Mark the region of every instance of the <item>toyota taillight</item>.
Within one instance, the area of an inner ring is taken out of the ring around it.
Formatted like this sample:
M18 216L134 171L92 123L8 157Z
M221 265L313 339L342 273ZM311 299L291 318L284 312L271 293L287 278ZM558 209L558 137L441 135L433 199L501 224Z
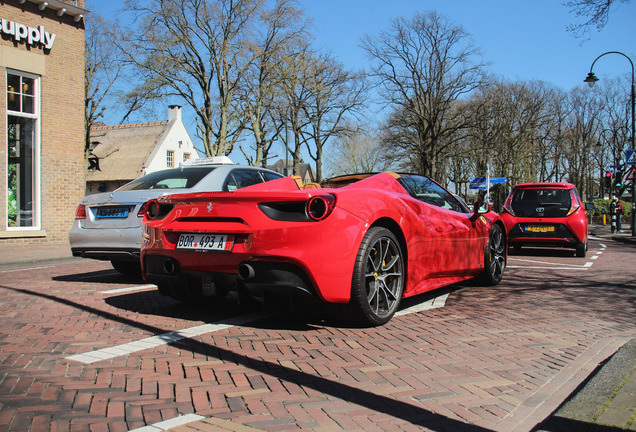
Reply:
M507 212L513 216L515 216L515 214L512 208L511 204L514 191L513 193L510 193L504 204L503 209Z
M570 189L571 203L571 204L570 208L566 216L568 216L572 214L580 208L580 205L576 196L574 189Z

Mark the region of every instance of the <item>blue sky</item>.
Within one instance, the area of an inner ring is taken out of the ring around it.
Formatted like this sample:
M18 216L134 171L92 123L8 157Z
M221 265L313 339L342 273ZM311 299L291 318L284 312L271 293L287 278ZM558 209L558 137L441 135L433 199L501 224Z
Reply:
M315 0L300 0L307 16L314 19L315 46L328 51L348 69L355 70L369 68L365 52L360 47L360 40L366 34L373 36L388 28L393 17L409 17L416 13L434 10L462 27L472 36L475 46L481 49L485 61L490 63L489 70L498 76L513 81L541 80L550 83L564 90L569 90L582 84L595 58L607 51L621 51L636 62L636 1L618 6L611 15L609 22L603 30L592 29L589 40L578 39L565 28L580 21L559 0ZM595 64L594 71L600 79L631 74L631 65L620 55L606 55ZM87 9L95 11L107 19L113 19L125 0L87 0Z
M416 12L433 10L462 26L473 38L476 46L480 48L493 73L510 80L539 80L548 82L567 90L581 84L595 58L606 51L622 51L636 63L636 2L619 5L611 16L608 24L600 33L593 29L589 40L582 41L566 30L566 26L578 22L577 17L557 0L353 0L300 0L307 15L313 19L317 46L330 52L349 69L367 68L368 61L360 45L360 39L364 34L375 35L379 30L387 29L392 18L412 16ZM628 61L617 55L607 55L596 64L594 70L599 78L616 76L629 73L631 69ZM94 1L88 0L87 7L107 18L113 18L125 0Z

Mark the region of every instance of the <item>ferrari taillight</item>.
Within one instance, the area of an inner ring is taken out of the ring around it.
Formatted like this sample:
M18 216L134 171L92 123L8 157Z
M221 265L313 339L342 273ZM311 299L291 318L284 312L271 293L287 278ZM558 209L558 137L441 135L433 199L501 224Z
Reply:
M151 200L146 203L146 215L148 219L153 220L159 215L159 204L157 200Z
M75 217L76 220L82 219L86 219L86 209L85 205L81 204L79 204L76 210Z
M309 218L315 221L320 221L326 218L333 210L335 206L336 199L334 195L317 195L309 199L306 206L306 213Z
M155 199L154 199L147 202L146 205L145 216L148 220L152 220L161 219L167 215L172 209L174 205L168 204L164 204L160 203Z

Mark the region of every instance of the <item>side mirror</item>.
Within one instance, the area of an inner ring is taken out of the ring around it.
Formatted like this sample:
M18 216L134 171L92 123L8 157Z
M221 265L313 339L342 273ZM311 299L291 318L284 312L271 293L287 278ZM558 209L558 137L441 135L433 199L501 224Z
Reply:
M478 201L474 203L473 209L473 213L478 214L484 214L489 212L493 209L491 204L484 201Z
M586 211L590 211L595 209L595 204L591 203L586 203L585 206Z

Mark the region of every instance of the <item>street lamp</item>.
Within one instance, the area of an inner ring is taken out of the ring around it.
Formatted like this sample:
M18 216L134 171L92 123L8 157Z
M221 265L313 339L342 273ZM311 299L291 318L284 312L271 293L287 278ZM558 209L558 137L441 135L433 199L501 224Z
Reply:
M584 81L591 87L599 80L593 72L594 64L602 57L609 54L617 54L622 56L630 62L631 68L631 148L632 150L636 149L636 143L635 141L636 137L635 114L635 87L634 64L630 57L621 52L615 51L609 51L598 56L593 62L590 68L590 71ZM631 192L632 198L631 224L632 236L636 236L636 190L635 185L636 181L632 181L632 188Z

